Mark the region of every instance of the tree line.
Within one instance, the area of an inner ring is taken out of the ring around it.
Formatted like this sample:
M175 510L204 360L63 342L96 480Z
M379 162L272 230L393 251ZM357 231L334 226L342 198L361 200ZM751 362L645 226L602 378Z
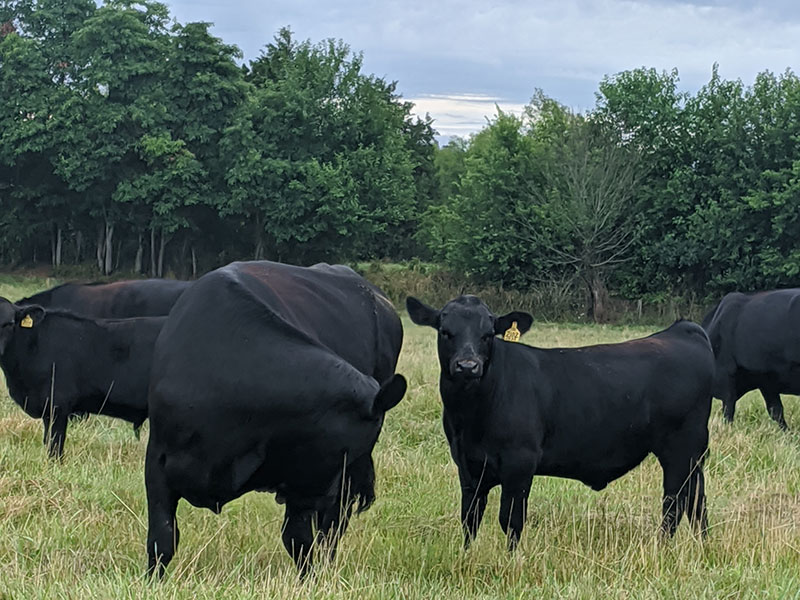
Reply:
M800 285L800 80L790 69L779 75L764 71L751 84L722 79L715 64L709 82L694 94L679 90L678 71L659 72L645 67L603 78L596 94L596 107L578 115L538 91L521 116L500 113L481 131L469 140L452 142L437 152L436 163L443 195L426 214L426 242L438 260L488 281L523 289L543 283L563 282L586 291L588 314L602 321L610 289L617 296L655 301L677 296L703 302L732 290L754 290Z
M797 285L800 274L800 79L791 71L759 74L751 85L721 77L715 65L708 83L694 93L681 91L678 72L641 68L606 77L600 82L595 107L579 115L537 90L521 116L499 112L475 135L438 147L431 119L416 117L390 81L362 72L363 58L341 41L296 41L288 28L281 29L256 59L242 66L240 50L211 35L207 23L176 23L164 5L150 1L111 0L99 7L91 0L13 0L0 7L0 262L10 265L48 260L55 266L92 261L101 274L121 269L160 276L168 270L187 277L237 258L264 258L292 262L423 259L481 282L524 291L545 284L584 293L589 314L602 321L609 295L656 300L675 295L703 300L733 289L756 289Z
M431 121L411 116L412 105L398 97L394 83L362 73L362 58L341 42L297 42L285 27L248 66L239 66L240 51L209 34L209 23L176 24L163 4L150 1L111 0L99 7L91 0L17 0L4 4L0 18L0 260L9 263L49 259L54 266L93 259L104 275L121 267L162 276L167 255L183 276L241 256L298 262L380 256L409 257L417 251L413 237L416 216L422 212L434 179Z

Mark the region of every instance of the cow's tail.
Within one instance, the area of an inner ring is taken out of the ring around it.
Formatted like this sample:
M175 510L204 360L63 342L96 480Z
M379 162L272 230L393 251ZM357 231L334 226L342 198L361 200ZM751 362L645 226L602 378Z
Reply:
M356 513L359 514L367 510L373 503L375 499L375 476L373 460L370 454L368 454L348 466L347 482L350 496L357 504Z

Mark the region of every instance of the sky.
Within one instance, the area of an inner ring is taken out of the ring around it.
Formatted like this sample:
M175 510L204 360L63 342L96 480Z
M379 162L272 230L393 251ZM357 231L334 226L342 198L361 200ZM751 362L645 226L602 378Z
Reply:
M665 70L678 69L683 89L694 92L709 79L713 63L719 63L720 76L751 83L757 73L767 69L776 72L800 68L800 0L749 1L745 0L672 1L668 0L407 0L403 2L391 0L166 0L178 22L204 21L213 23L212 33L228 43L238 45L247 61L254 59L282 26L289 26L298 40L342 39L354 51L363 52L365 71L398 83L398 92L415 104L417 114L430 114L441 139L472 134L484 126L498 108L519 113L537 89L579 112L595 106L595 94L602 77L642 66Z

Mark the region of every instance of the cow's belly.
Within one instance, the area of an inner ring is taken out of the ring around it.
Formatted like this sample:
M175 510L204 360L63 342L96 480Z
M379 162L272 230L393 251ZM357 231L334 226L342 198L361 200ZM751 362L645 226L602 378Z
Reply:
M652 450L652 444L648 432L644 430L632 430L624 434L603 436L601 429L592 435L588 434L580 436L576 435L571 441L567 440L557 444L547 444L544 449L542 458L537 474L573 479L580 481L596 490L602 489L640 464Z
M304 443L258 440L246 445L233 442L218 444L194 436L183 448L172 447L166 452L165 464L166 474L172 489L195 506L208 508L217 511L225 504L250 491L272 492L277 494L279 502L288 499L311 508L324 502L336 485L342 468L346 447L330 443L323 451L320 443Z
M292 498L310 506L320 504L329 495L338 475L339 462L319 460L313 463L302 464L291 461L285 454L277 453L265 457L256 451L235 457L218 458L212 461L199 460L187 452L169 456L166 464L167 476L173 489L193 505L218 511L227 503L251 491L256 491L276 493L279 501Z

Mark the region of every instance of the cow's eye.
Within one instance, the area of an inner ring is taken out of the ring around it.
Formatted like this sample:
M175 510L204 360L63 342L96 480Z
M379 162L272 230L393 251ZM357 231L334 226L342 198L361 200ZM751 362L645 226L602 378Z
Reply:
M452 333L446 330L442 330L441 329L440 334L443 339L452 339L453 337Z
M3 323L0 327L7 328L13 326L14 323L12 322L6 322L8 323Z
M492 339L493 338L495 334L493 333L487 333L483 335L481 339L484 341L487 341Z

